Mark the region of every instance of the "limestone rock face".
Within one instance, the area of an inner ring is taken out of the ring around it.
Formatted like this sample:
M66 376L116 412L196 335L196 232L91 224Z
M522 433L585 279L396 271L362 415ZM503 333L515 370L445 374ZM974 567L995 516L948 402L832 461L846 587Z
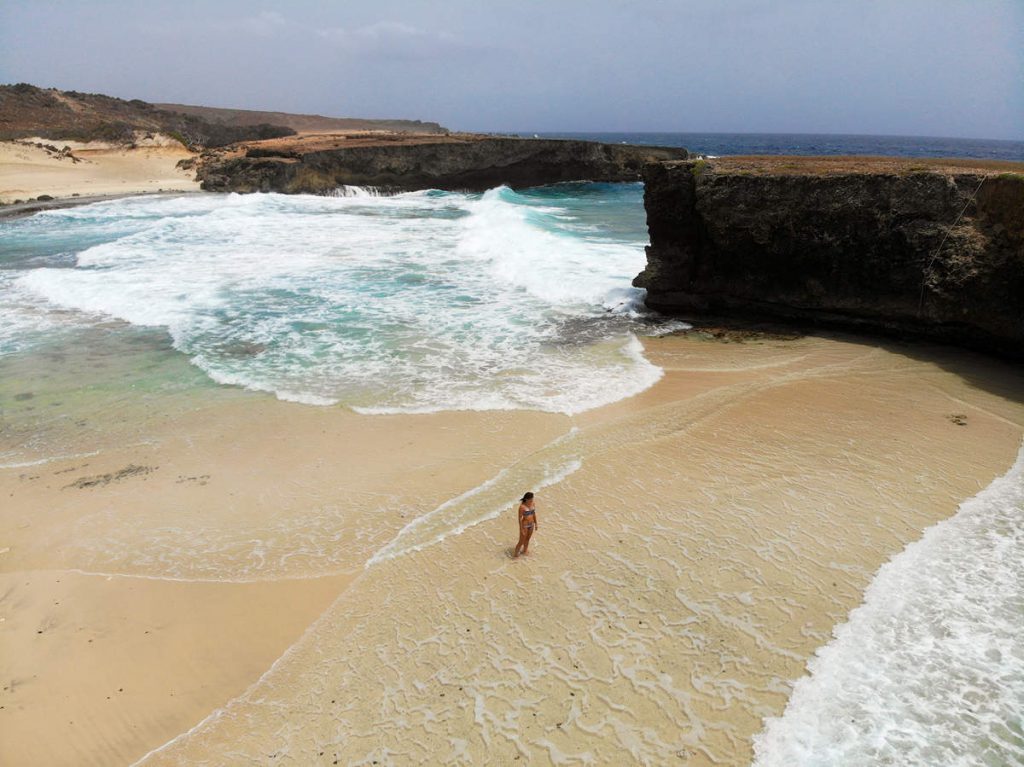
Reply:
M306 149L302 143L249 148L244 156L212 156L200 166L198 176L205 190L242 192L327 193L343 185L378 187L398 192L429 188L449 190L483 190L505 184L516 188L574 180L607 181L640 181L642 167L651 161L686 159L686 149L632 146L568 140L493 138L450 139L446 137L435 140L382 141L361 145Z
M648 290L648 306L669 313L697 315L703 313L781 319L925 336L1024 358L1024 175L982 165L898 162L858 162L851 171L834 164L825 172L806 161L784 169L778 158L760 168L738 162L698 161L653 164L645 167L645 203L651 240L647 268L633 283Z

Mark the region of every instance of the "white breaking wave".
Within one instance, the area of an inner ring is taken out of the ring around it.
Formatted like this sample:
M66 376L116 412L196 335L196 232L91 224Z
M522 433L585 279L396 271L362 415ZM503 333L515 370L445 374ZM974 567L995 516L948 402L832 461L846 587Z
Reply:
M934 526L880 569L866 592L864 604L851 613L847 622L835 630L833 641L819 650L808 664L809 675L798 680L783 716L767 720L765 730L755 738L756 767L957 767L1024 764L1024 446L1011 470L976 496L964 502L955 516Z
M26 468L48 464L54 462L90 457L98 455L100 451L90 451L90 452L51 456L44 458L26 461L0 463L0 470ZM8 454L0 454L0 459L4 459Z
M466 221L458 245L458 252L471 261L485 267L497 281L525 289L531 296L554 306L592 305L620 311L638 308L645 292L630 286L630 281L644 264L643 252L634 244L590 241L558 230L536 225L530 221L546 214L557 213L557 209L512 204L508 201L518 196L505 186L487 191L480 200L466 203L472 214Z
M503 187L479 196L429 191L379 197L371 189L348 187L335 196L223 195L128 199L48 213L49 218L33 224L42 238L56 218L88 245L75 254L75 264L12 270L0 293L17 299L13 331L0 334L0 352L24 349L32 332L43 333L57 320L82 327L113 318L138 326L166 329L175 348L218 383L271 393L282 399L314 405L342 404L364 413L426 412L457 409L533 409L572 414L636 394L660 379L661 371L645 359L634 331L651 332L646 323L630 324L640 316L643 294L629 282L643 266L642 211L636 190L636 233L611 236L576 218L571 197L521 195Z
M351 185L342 185L331 192L330 196L345 198L370 198L383 196L383 193L376 187L370 186L366 187Z

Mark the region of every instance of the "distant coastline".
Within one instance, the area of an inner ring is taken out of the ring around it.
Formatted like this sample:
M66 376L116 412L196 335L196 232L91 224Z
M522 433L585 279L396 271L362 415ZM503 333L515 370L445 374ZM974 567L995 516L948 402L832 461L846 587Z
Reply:
M616 132L583 131L579 132L518 132L514 135L528 137L576 139L615 143L668 146L683 146L695 153L715 155L857 155L911 157L949 157L1024 161L1024 140L982 139L844 134L736 133L698 132Z
M172 190L158 191L139 191L114 194L90 195L75 195L47 200L36 200L5 205L0 205L0 220L19 218L48 210L57 210L134 197L155 197L172 195L176 196L202 194L201 190Z

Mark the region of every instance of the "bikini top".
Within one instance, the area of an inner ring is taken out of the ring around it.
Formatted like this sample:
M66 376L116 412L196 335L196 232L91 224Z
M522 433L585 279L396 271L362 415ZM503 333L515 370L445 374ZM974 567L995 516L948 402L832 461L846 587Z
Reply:
M532 509L528 508L523 512L523 516L533 516L535 513L535 509Z

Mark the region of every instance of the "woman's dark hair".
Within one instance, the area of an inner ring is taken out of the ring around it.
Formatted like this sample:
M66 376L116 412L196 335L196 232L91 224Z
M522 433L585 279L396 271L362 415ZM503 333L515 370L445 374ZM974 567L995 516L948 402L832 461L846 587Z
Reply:
M523 497L522 496L521 502L525 502L530 500L534 498L534 493L532 492L526 492Z

